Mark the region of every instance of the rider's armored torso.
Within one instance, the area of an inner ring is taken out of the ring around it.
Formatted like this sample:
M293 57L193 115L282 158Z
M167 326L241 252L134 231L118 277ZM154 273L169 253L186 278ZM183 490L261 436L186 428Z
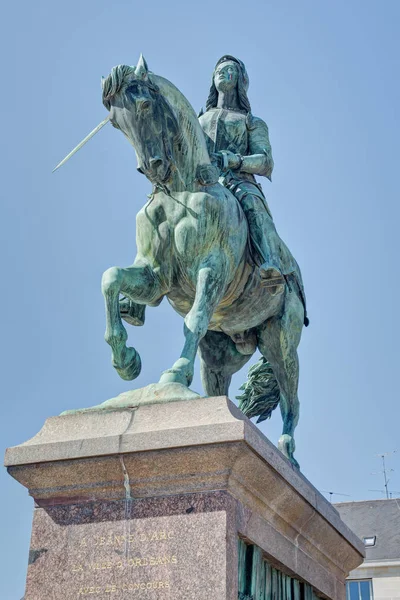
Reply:
M227 151L244 156L257 154L266 156L262 169L257 174L270 178L274 166L268 132L268 128L263 120L243 111L214 108L200 116L200 123L206 137L207 148L210 154L222 151ZM234 174L240 178L255 183L254 175L241 171Z

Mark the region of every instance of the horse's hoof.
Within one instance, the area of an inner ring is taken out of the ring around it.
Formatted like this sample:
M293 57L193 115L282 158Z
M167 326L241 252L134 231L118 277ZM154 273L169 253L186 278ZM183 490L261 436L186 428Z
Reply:
M180 383L187 387L191 384L193 376L193 372L189 367L189 361L183 358L179 358L176 362L172 368L167 370L162 373L159 383Z
M125 380L130 381L138 377L141 371L141 361L140 356L136 350L132 347L128 347L124 353L123 364L118 364L113 361L113 365L116 370L121 378Z
M278 442L278 448L283 455L298 469L300 470L300 465L294 457L295 445L295 441L293 437L288 434L283 434L280 438Z
M176 370L172 369L167 369L169 370L164 371L161 376L159 382L160 384L173 383L181 383L186 386L188 385L186 381L182 376L180 372Z

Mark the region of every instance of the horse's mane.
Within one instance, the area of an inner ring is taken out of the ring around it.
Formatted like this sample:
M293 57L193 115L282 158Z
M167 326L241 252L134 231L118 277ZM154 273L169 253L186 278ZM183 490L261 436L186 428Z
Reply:
M183 94L168 80L149 71L146 80L140 80L140 82L148 87L153 93L160 94L163 100L167 102L175 115L179 125L180 133L178 137L175 141L176 144L185 144L185 148L186 152L191 152L193 158L198 156L203 163L209 162L208 154L204 134L198 121L197 115L189 102ZM112 96L122 91L127 84L136 78L135 73L136 68L128 65L118 65L112 69L110 75L106 78L102 80L102 99L105 107L110 110Z
M151 74L151 78L155 81L163 96L169 103L175 113L177 119L186 142L193 150L194 155L199 153L208 158L208 152L203 131L199 123L198 118L191 104L178 88L168 80L156 75Z

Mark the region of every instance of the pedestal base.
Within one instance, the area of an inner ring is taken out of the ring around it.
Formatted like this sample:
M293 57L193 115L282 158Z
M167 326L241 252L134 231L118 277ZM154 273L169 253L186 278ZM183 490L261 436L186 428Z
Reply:
M6 461L10 474L29 489L36 502L25 600L66 600L87 597L122 600L136 596L151 600L229 600L248 597L260 600L299 600L307 595L304 590L334 600L344 600L346 575L363 561L363 545L340 520L338 513L226 397L147 405L111 411L82 412L48 419L42 431L29 442L7 450ZM273 568L271 580L262 580L266 571L251 561L256 554ZM245 547L252 550L244 560L237 548Z

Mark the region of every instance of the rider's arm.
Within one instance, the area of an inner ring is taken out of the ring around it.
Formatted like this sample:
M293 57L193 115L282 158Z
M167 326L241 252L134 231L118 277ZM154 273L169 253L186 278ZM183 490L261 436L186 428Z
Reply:
M248 150L249 154L242 157L242 163L239 170L249 173L265 176L270 180L274 164L272 154L271 146L269 141L268 128L265 122L259 118L251 116L248 126L248 136L249 134Z

